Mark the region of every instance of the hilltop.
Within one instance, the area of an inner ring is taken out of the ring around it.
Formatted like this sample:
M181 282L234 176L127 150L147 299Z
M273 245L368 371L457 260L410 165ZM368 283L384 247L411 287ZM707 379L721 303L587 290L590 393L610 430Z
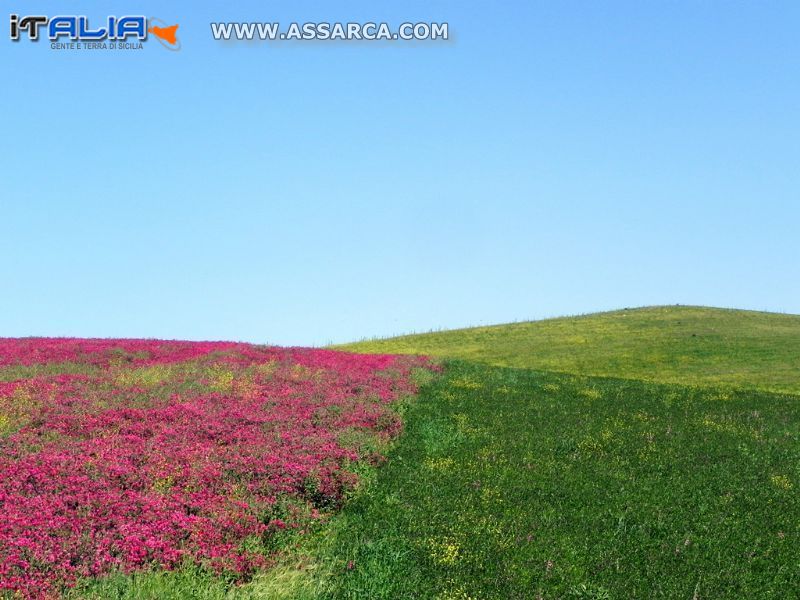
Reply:
M784 392L800 392L800 316L784 314L691 306L661 306L631 309L577 316L401 336L342 345L336 348L353 351L416 354L469 360L486 364L597 376L606 376L672 383L717 384Z

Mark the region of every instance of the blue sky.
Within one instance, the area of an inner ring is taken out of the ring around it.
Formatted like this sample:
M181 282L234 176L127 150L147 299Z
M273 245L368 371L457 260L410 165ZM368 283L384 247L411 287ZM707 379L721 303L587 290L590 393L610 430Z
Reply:
M649 304L690 303L800 313L800 4L793 2L405 2L295 2L142 2L72 3L68 11L101 19L110 14L144 14L180 24L181 52L167 52L152 41L140 52L54 51L45 43L1 41L3 133L0 137L0 336L47 335L227 339L305 345L414 331L526 319ZM446 43L340 43L227 44L211 39L209 21L448 21L453 39ZM7 5L7 12L61 14L58 3L28 2Z

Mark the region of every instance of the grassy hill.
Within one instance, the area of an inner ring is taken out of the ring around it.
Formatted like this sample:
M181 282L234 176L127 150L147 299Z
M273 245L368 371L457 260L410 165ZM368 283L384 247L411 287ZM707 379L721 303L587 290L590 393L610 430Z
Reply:
M394 598L481 599L786 598L800 590L800 494L800 404L793 395L564 375L449 361L444 375L425 388L406 417L406 433L371 486L345 509L322 561L334 575L326 598Z
M687 598L795 598L800 580L800 316L692 307L654 307L584 316L409 336L352 344L343 348L365 352L423 353L443 357L441 374L417 368L407 374L421 386L416 398L400 397L385 422L403 422L404 432L394 443L376 446L388 458L351 465L359 483L342 498L343 509L327 519L245 540L268 548L273 564L242 579L200 562L165 571L157 567L82 580L64 596L70 600L227 600L290 599L295 600L416 599L453 600ZM270 368L268 377L251 381L250 372L231 372L223 382L231 390L250 390L253 382L282 389L309 377L321 385L317 371L291 368L278 378ZM140 386L156 374L150 367L133 377L119 378L128 362L112 362L109 375L115 385L135 385L135 402L162 397ZM334 397L347 402L356 389L345 363L395 359L322 352L348 386ZM8 380L32 376L31 366L12 364L1 369ZM384 369L368 381L377 386L397 378L396 369ZM191 386L204 385L204 370L169 371L189 376ZM313 389L286 397L292 406L305 396L318 403L321 396ZM77 371L62 361L79 382L101 373ZM314 431L326 423L316 409L309 417ZM346 423L338 406L330 413L331 423ZM219 386L219 371L211 369L208 384ZM254 474L243 472L240 481L253 481ZM238 423L232 434L250 425Z
M349 351L423 354L474 361L497 366L507 366L570 373L628 378L671 383L718 384L786 392L800 392L800 316L760 312L698 307L670 306L630 309L573 317L411 335L358 342L337 347Z
M602 600L616 598L784 598L800 588L800 495L800 402L800 316L681 306L649 308L365 341L340 347L351 351L425 354L447 358L443 375L425 387L405 418L406 432L373 483L345 509L319 559L329 577L325 594L310 598L427 598L448 599L573 598Z
M404 410L405 434L342 510L285 564L259 574L243 586L234 586L208 570L150 571L85 582L69 598L101 600L254 600L258 599L313 600L508 600L547 599L594 600L662 598L730 599L795 597L800 585L800 469L800 406L796 396L706 386L698 387L548 373L447 360L443 374L432 378Z

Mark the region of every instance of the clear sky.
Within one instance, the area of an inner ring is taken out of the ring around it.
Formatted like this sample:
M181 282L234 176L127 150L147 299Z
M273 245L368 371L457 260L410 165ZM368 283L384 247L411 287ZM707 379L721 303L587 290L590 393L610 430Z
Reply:
M305 345L437 328L493 323L649 304L688 303L800 313L800 2L540 2L404 1L72 2L68 10L58 3L27 1L7 4L0 48L2 72L0 154L0 336L47 335L224 339ZM151 40L140 52L55 51L45 43L9 42L7 18L10 11L26 14L144 14L180 24L181 52L168 52ZM209 21L448 21L452 38L448 43L225 43L212 40Z

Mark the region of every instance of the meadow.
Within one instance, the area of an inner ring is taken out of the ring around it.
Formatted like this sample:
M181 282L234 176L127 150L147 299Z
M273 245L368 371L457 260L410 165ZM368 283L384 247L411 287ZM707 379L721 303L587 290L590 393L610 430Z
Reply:
M463 359L494 365L672 383L712 384L800 393L800 316L749 311L687 306L663 306L632 309L586 315L401 336L392 338L368 340L337 347L351 351L414 354Z
M200 570L230 584L250 579L255 572L271 567L285 544L281 541L300 536L336 510L359 485L359 469L382 460L382 451L403 427L393 405L415 391L410 370L426 365L424 360L385 356L357 356L323 350L283 349L225 343L191 343L138 340L0 339L0 593L27 598L53 597L90 579L145 570Z
M800 317L688 307L657 307L589 316L361 342L340 351L134 340L0 340L0 512L0 588L7 597L136 600L510 599L797 598L800 582ZM390 355L389 351L438 357Z
M697 307L656 307L363 341L339 348L358 351L424 354L447 359L445 375L423 390L407 421L406 435L373 489L345 512L352 561L361 566L340 579L339 598L786 598L800 595L800 316Z
M800 586L800 405L796 396L708 387L682 386L603 378L589 378L451 361L442 376L425 388L407 416L406 433L373 485L344 510L331 555L351 562L352 570L341 570L330 598L534 599L538 598L619 599L641 598L796 598Z

